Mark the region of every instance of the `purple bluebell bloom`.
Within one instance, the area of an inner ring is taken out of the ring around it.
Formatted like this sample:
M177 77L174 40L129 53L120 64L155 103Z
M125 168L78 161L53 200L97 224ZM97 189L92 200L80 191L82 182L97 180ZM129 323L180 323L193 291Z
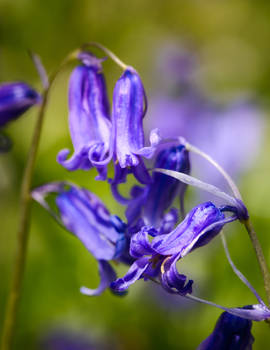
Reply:
M139 166L143 169L144 165L141 160L141 156L148 158L152 157L160 140L160 137L157 129L152 130L150 134L150 147L145 147L144 139L143 121L147 108L147 103L146 96L142 82L137 72L132 67L128 67L116 83L114 90L113 97L112 120L113 126L115 154L114 155L114 159L117 165L123 169L129 167L133 168ZM144 178L140 179L140 173L137 171L136 175L142 183L146 183ZM116 182L120 182L119 178Z
M166 210L170 208L175 198L179 197L181 206L183 208L183 202L186 185L171 177L155 172L152 176L150 183L143 187L137 186L138 185L133 186L130 193L131 199L123 198L118 191L118 185L112 185L112 190L115 197L120 203L127 205L126 215L129 225L135 224L137 220L143 220L144 225L151 226L158 228L163 225L169 225L169 220L171 224L167 231L170 231L178 220L178 213L175 209L165 215ZM161 168L179 171L189 175L190 168L189 154L184 145L179 145L177 146L169 146L159 152L154 163L154 168ZM162 230L166 230L164 226Z
M109 212L100 199L87 190L64 182L57 183L50 183L35 189L32 193L32 197L50 212L58 222L79 239L90 253L96 258L99 264L99 269L101 280L99 288L95 290L90 290L85 288L81 289L84 294L97 295L101 293L105 288L109 286L110 282L116 278L115 272L107 261L117 259L121 260L121 255L125 248L125 235L124 237L125 224L118 218L111 216ZM55 213L50 207L44 198L51 194L56 194L55 203L59 213Z
M111 137L112 129L110 118L110 110L105 81L102 71L101 60L88 53L79 55L84 64L76 67L72 73L69 84L69 126L74 149L74 153L71 158L66 159L70 151L67 149L60 151L57 158L58 162L70 171L80 169L88 170L92 167L96 167L98 171L99 175L97 179L105 180L107 176L107 165L112 157L112 141Z
M192 281L187 281L186 276L179 274L176 267L176 262L193 250L206 244L217 235L225 224L237 219L235 215L225 218L224 213L211 202L207 202L197 206L189 212L183 221L170 232L162 234L153 228L145 226L137 233L131 237L130 250L130 255L137 259L132 265L126 275L112 283L111 287L118 291L126 290L132 283L141 278L152 278L159 277L162 285L168 292L183 294L191 293L192 289ZM149 235L155 238L150 242L148 237Z
M165 211L171 206L175 198L179 197L181 206L183 207L184 194L187 186L173 178L168 178L166 175L158 173L153 173L152 182L147 189L147 193L143 207L143 217L146 225L152 225L157 228L160 224L161 219L163 219ZM157 156L154 166L156 168L161 168L173 170L189 174L190 172L190 168L189 153L183 145L178 145L162 150Z
M252 321L233 315L227 312L221 314L211 335L200 344L197 350L251 350L254 339L251 333Z
M4 127L9 122L16 119L29 109L30 107L41 102L41 97L32 87L27 84L23 82L12 82L0 84L0 128Z

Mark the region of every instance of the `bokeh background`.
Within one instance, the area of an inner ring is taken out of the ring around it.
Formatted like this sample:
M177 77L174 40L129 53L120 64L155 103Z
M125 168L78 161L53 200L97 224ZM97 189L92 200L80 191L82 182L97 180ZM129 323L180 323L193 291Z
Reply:
M107 46L140 72L148 96L154 96L156 91L168 82L158 79L160 72L160 57L168 45L178 48L189 44L199 60L198 82L207 96L227 101L243 94L250 93L265 116L264 137L260 140L260 149L251 167L236 178L251 214L268 262L270 263L270 217L269 200L270 196L269 135L270 67L269 63L270 5L268 1L236 0L231 1L209 0L147 0L121 1L73 0L0 0L0 81L24 80L39 88L41 84L27 53L27 48L39 53L49 73L56 68L68 53L85 42L98 41ZM70 349L63 342L82 342L80 349L118 349L122 350L167 349L194 349L210 333L220 313L217 309L188 302L178 297L168 297L151 283L137 282L125 297L118 297L107 291L99 297L89 298L78 293L80 285L95 287L98 283L97 264L80 242L60 228L46 212L34 203L33 208L28 257L13 349ZM0 156L0 330L10 283L13 260L15 254L19 188L37 110L33 109L6 130L14 142L12 151ZM67 83L72 66L61 74L53 88L47 112L34 179L34 186L53 180L69 179L93 191L102 198L112 212L124 218L123 209L113 201L107 184L94 182L95 171L69 173L55 162L57 151L71 145L67 122ZM235 306L255 303L254 297L233 274L226 260L220 241L217 237L211 244L195 252L179 263L179 269L195 280L195 294L228 306ZM237 264L264 297L262 281L251 245L245 232L240 224L232 224L226 231L231 252ZM254 349L267 349L270 342L270 330L266 323L253 323L253 333L255 340ZM109 61L104 65L110 94L121 70ZM196 192L189 191L188 209L196 202ZM249 141L249 133L242 133L241 138ZM118 271L121 276L126 269L120 266Z

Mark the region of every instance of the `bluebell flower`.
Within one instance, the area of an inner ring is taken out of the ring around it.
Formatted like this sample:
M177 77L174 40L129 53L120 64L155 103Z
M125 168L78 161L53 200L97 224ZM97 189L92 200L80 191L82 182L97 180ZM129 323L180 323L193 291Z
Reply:
M157 229L163 226L163 230L165 230L165 225L168 226L167 231L170 231L178 220L178 211L172 208L171 207L176 197L180 199L181 208L183 208L184 196L186 188L185 184L169 176L154 172L150 183L142 187L136 185L132 187L130 194L132 198L128 199L124 198L118 191L118 185L112 184L112 191L116 199L121 203L127 206L126 215L129 225L135 224L137 220L142 220L145 226L153 226ZM155 168L161 168L178 171L188 174L190 173L190 168L189 153L183 145L166 147L157 154L154 165ZM167 213L165 212L169 209L172 209Z
M83 244L86 248L96 259L99 265L99 271L101 278L100 286L95 290L90 290L84 287L82 289L82 293L90 295L99 295L116 277L115 273L108 261L113 260L121 260L125 250L125 224L117 217L111 215L101 200L92 193L85 189L63 182L56 182L50 183L35 189L32 193L32 197L51 213L55 219L71 233L75 235ZM55 195L55 202L58 212L53 211L46 200L46 197L53 194Z
M197 350L251 350L254 339L251 333L252 321L233 315L227 312L221 314L211 335L201 343Z
M10 82L6 83L0 84L0 128L4 127L9 122L16 119L29 109L32 106L41 102L41 97L32 87L27 84L23 82Z
M90 54L82 53L79 57L83 63L75 68L71 75L69 85L69 126L74 149L74 153L71 158L67 159L70 150L66 149L60 151L57 158L58 162L70 171L80 169L88 170L92 167L96 167L98 171L99 175L97 179L105 180L107 176L107 165L110 161L112 157L112 128L110 118L110 110L106 87L105 79L102 72L101 60Z
M111 287L118 291L124 291L134 282L143 277L146 279L151 278L159 277L162 286L170 293L178 293L182 295L191 294L193 281L187 281L186 276L179 274L175 263L193 250L206 244L216 236L225 224L237 219L235 215L227 218L224 216L223 211L218 208L211 202L207 202L199 205L192 209L181 223L174 228L171 232L162 234L153 228L145 226L137 233L131 237L130 250L130 255L136 259L125 276L112 283ZM154 237L150 243L149 239L149 235Z
M145 168L140 156L151 158L155 152L157 144L160 142L160 137L157 129L152 130L150 134L150 146L145 147L143 125L143 121L147 108L147 103L146 96L142 82L137 72L132 67L128 67L116 83L113 95L112 118L113 127L114 151L114 158L116 165L123 169L130 167L139 181L143 183L147 182L149 178L145 179ZM121 177L115 176L115 182L123 182L123 173ZM141 168L140 171L133 169L139 166ZM115 171L119 174L119 169Z

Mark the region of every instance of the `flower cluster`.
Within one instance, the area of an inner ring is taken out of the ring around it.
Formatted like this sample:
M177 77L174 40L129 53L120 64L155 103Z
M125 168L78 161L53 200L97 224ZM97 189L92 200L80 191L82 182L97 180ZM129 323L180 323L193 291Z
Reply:
M143 123L147 110L147 98L141 78L133 67L122 64L123 73L115 83L111 107L109 100L103 68L103 60L86 51L82 51L76 56L79 63L72 72L69 84L69 126L74 152L69 158L70 150L64 149L58 152L57 162L70 171L97 169L97 180L109 181L113 198L125 207L125 218L121 219L115 214L110 213L102 201L93 193L72 183L64 181L48 183L33 190L32 197L39 203L68 231L77 237L98 262L100 278L100 285L95 289L81 288L82 293L88 295L99 295L107 288L116 293L122 294L134 283L141 279L157 282L169 293L213 305L227 311L220 319L213 334L201 345L200 349L216 349L211 344L216 342L216 336L223 345L224 334L231 347L241 343L241 349L249 349L253 340L250 332L251 320L260 321L270 317L270 311L255 291L258 304L242 308L226 308L195 297L192 292L193 281L177 270L177 262L196 249L205 246L220 233L224 226L235 220L245 222L248 218L248 212L233 184L234 195L232 196L191 176L190 151L200 152L181 137L162 139L157 128L150 132L148 146L145 141ZM0 86L0 127L16 118L41 99L38 93L25 83L13 83ZM186 214L184 203L185 195L188 185L196 186L221 198L223 202L219 206L210 201L199 203ZM132 186L128 198L121 194L121 184L127 181L130 175L137 179L137 184ZM118 278L112 264L115 260L128 266L128 272L122 277ZM108 178L108 164L114 165L114 177ZM50 206L49 196L53 196L55 205ZM202 154L219 169L221 168L210 158ZM241 278L254 291L241 274Z

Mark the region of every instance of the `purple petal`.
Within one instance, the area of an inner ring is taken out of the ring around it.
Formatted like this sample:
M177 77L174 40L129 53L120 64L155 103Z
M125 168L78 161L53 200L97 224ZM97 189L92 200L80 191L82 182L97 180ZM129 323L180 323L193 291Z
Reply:
M71 158L67 159L68 155L70 154L70 150L66 149L61 150L58 154L57 157L57 162L66 168L67 170L71 171L75 170L79 168L84 170L88 170L93 167L92 166L88 159L88 152L89 152L88 148L82 148L78 153L74 153Z
M109 212L99 198L87 190L62 182L48 184L34 190L32 194L33 198L35 199L53 215L56 220L77 237L92 254L99 260L109 260L114 258L117 248L118 240L122 240L122 233L118 232L113 223ZM52 193L56 193L56 204L59 210L59 215L52 210L44 198Z
M169 212L165 214L161 223L160 229L159 230L159 234L165 234L171 232L174 228L179 218L178 211L176 208L171 208Z
M146 257L142 257L134 262L131 266L126 275L122 278L120 278L115 281L111 283L111 289L117 291L122 292L120 291L125 291L128 287L139 279L140 279L142 275L149 265L150 264L149 260L150 259Z
M91 296L95 296L99 295L106 289L110 286L111 282L113 282L116 278L116 273L108 262L104 260L99 260L98 263L99 267L100 281L99 287L96 289L91 289L84 287L80 287L80 292L85 295Z
M154 172L152 178L152 182L148 187L148 193L143 208L143 217L147 225L159 226L166 210L171 206L176 197L186 189L186 185L173 178L170 178L166 175ZM164 149L157 155L154 166L156 168L160 168L182 172L189 175L190 169L189 153L183 145L179 145L177 146L171 146Z
M251 333L252 323L250 320L247 320L237 316L232 315L226 312L222 313L217 322L214 330L210 336L201 343L197 350L237 350L235 349L244 350L251 350L254 339Z
M139 232L132 236L130 244L130 255L135 258L139 258L145 255L148 255L156 253L155 252L152 248L148 238L149 231L150 231L152 235L153 232L153 228L149 228L145 226L139 231Z
M188 213L186 217L171 233L157 236L152 240L152 248L158 253L164 255L172 255L180 253L183 257L192 249L196 242L198 242L198 246L204 245L220 231L223 225L224 215L212 202L206 202L192 209L192 211ZM215 224L213 228L210 225ZM201 234L205 235L201 238Z
M106 170L106 166L112 157L111 123L109 119L109 105L104 77L100 69L100 64L98 59L92 61L86 66L80 66L76 67L71 75L69 86L69 124L70 132L74 149L74 154L68 161L67 158L68 153L65 149L58 154L58 162L69 170L82 169L87 170L94 166L98 168L100 179L104 179L107 175Z
M131 200L129 200L127 208L125 213L127 220L130 225L133 224L140 218L142 209L146 198L147 192L142 188L138 186L134 186L132 190L132 192L136 192L133 190L137 190L137 192Z
M41 97L32 87L27 84L23 82L12 82L0 84L0 127L4 126L9 122L16 119L25 112L32 106L41 102Z
M171 257L165 259L161 267L161 283L162 287L170 293L184 295L193 293L192 292L192 286L193 282L194 281L190 280L187 281L187 277L184 275L179 273L176 267L176 263L179 259L181 256L181 254L178 254Z
M145 148L144 141L143 120L146 110L146 98L144 88L141 80L137 72L132 67L128 67L117 82L114 89L112 118L114 129L114 136L116 151L116 157L119 162L120 167L124 168L128 166L135 167L140 163L140 156L145 156L147 159L152 157L161 138L157 129L153 130L150 135L150 146Z
M139 160L137 166L131 167L131 171L136 179L142 184L148 184L152 182L151 176L150 176L148 171L145 166L143 161L139 157Z
M140 149L144 146L144 137L142 121L144 116L144 94L145 96L143 85L139 76L132 68L128 68L123 74L117 82L114 89L113 100L113 106L112 117L115 129L116 155L120 165L120 167L124 168L128 166L136 166L139 161L138 156L133 153Z
M146 146L139 149L135 152L137 154L143 156L148 159L153 157L158 145L159 145L162 139L159 129L156 128L156 129L151 130L150 135L150 139L149 137L150 142L150 146Z

